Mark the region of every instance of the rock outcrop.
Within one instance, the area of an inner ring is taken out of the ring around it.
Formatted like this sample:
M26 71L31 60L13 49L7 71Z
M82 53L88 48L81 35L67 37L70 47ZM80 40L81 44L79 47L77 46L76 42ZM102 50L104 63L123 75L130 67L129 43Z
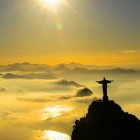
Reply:
M113 101L109 101L105 102L101 100L97 100L92 102L88 109L88 112L85 117L80 118L80 120L76 120L74 125L73 128L72 136L72 140L140 140L140 120L133 115L123 111L121 107Z

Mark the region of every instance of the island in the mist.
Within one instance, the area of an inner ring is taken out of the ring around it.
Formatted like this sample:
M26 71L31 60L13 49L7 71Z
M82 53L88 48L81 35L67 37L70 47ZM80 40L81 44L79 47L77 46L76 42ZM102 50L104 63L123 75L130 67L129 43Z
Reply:
M101 100L97 100L92 102L88 109L88 112L85 117L80 118L80 120L76 120L75 123L75 125L73 127L72 136L72 140L139 140L140 138L139 131L140 133L140 121L136 116L123 111L121 107L113 101L108 99L107 92L107 84L111 83L113 81L106 80L105 78L101 81L96 81L100 84L102 84L103 92L103 99Z

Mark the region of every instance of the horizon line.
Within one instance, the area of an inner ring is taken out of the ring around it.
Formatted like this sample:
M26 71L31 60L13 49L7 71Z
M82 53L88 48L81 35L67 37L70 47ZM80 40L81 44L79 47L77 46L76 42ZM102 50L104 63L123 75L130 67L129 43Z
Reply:
M93 66L97 67L95 66L100 67L107 67L122 68L135 67L136 69L140 69L140 64L136 64L138 65L134 64L119 65L114 65L116 64L112 65L114 64L106 65L100 65L89 63L91 64L88 63L84 64L86 63L82 63L73 61L66 63L67 62L62 62L54 64L46 63L37 63L31 62L23 61L21 62L17 62L2 64L0 64L2 66L4 66L16 64L30 64L45 65L51 66L64 65L77 64L82 65L89 66Z

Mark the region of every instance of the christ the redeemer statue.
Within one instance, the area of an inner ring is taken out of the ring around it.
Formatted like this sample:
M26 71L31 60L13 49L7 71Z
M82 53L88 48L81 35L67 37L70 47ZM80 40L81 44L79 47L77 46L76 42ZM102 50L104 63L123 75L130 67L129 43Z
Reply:
M100 84L102 84L103 94L103 101L108 101L107 90L107 85L112 82L114 81L112 80L106 80L105 76L102 81L96 81Z

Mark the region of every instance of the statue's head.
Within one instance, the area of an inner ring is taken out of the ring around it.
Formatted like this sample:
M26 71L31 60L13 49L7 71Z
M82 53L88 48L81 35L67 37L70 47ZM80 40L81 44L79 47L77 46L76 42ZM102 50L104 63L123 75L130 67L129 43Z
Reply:
M103 79L104 80L106 80L105 76Z

